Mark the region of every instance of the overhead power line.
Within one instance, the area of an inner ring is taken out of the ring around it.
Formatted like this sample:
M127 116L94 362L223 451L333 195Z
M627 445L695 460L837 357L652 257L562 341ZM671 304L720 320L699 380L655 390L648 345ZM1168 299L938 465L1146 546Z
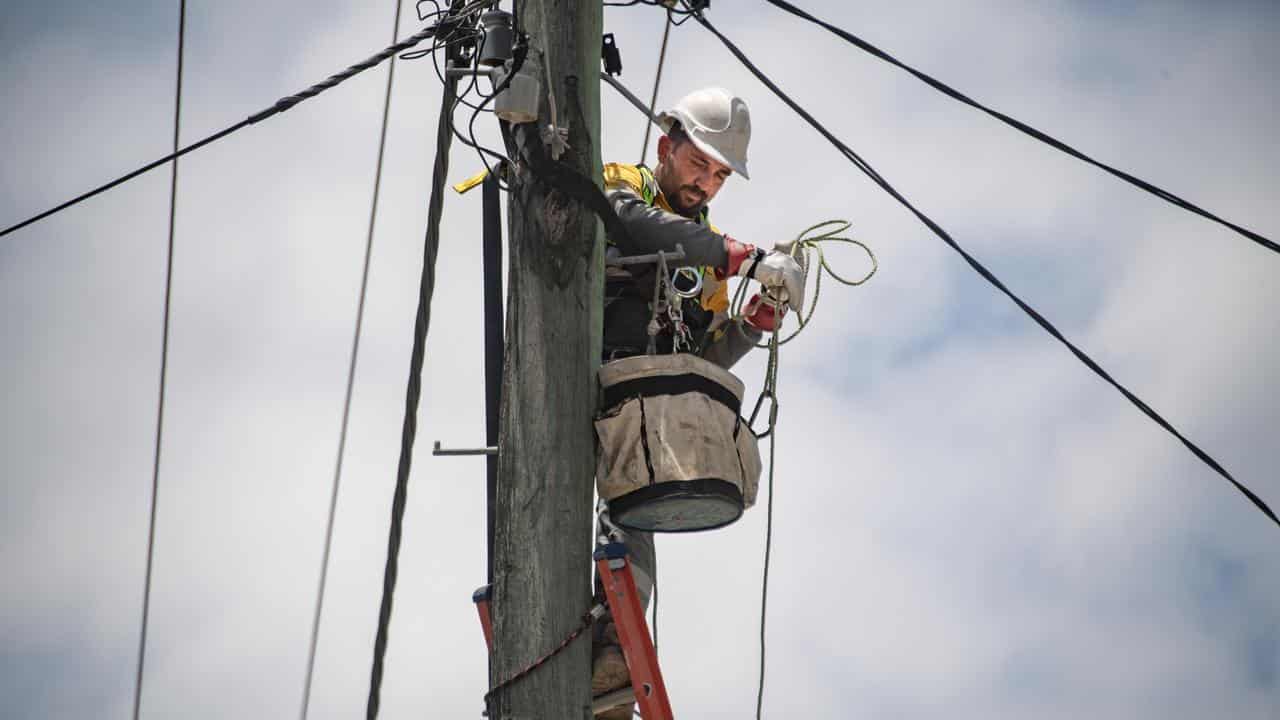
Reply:
M652 117L655 109L668 47L670 32L673 25L672 11L669 7L667 10L658 62L651 99L647 115ZM652 127L652 123L645 123L645 131L639 163L644 164L646 159L648 146Z
M235 124L165 156L34 216L0 231L2 237L64 210L113 188L143 174L232 134L246 127L286 111L300 103L338 85L356 75L377 65L398 53L413 47L438 33L445 33L459 21L460 14L440 21L360 62L330 77L295 94L281 98L273 105ZM492 4L495 0L474 0L464 13Z
M178 176L178 164L176 157L172 162L168 230L162 324L162 337L151 492L150 499L147 549L145 566L141 624L133 706L133 720L138 720L142 698L154 552L159 480L166 394L167 366L171 309L171 297L176 216L176 199ZM179 146L185 33L185 0L180 0L177 40L177 54L172 145L176 153Z
M308 653L300 715L300 720L306 720L308 716L320 625L323 611L336 510L341 480L364 313L385 151L396 58L392 57L386 80L371 205L365 245L355 324L352 340L338 444L322 553L321 564ZM395 0L392 40L398 36L403 0Z
M741 50L702 15L698 14L694 18L717 37L726 47L750 72L832 144L840 153L907 209L956 252L980 275L1008 297L1043 329L1064 345L1086 366L1118 391L1147 416L1179 440L1199 459L1227 480L1279 527L1280 521L1263 500L1233 477L1225 468L1185 436L1147 404L1115 379L1088 355L1069 340L1050 322L1010 290L984 266L964 249L941 227L912 204L853 150L839 139L765 75Z
M935 89L956 100L985 113L1037 140L1097 168L1176 206L1226 227L1274 252L1280 253L1280 245L1258 233L1231 222L1173 193L1115 167L1097 160L1054 137L1008 115L983 104L927 74L900 61L886 52L849 32L820 19L784 0L765 0L769 3L787 12L820 26L862 50L909 73Z
M417 425L417 414L421 392L421 378L435 282L435 268L439 245L439 234L453 132L451 123L458 82L457 77L446 75L438 116L437 139L424 242L424 253L405 401L400 450L389 528L388 546L366 711L367 720L375 720L379 711L381 685L395 590L398 574L398 562ZM456 0L449 16L442 24L469 11Z

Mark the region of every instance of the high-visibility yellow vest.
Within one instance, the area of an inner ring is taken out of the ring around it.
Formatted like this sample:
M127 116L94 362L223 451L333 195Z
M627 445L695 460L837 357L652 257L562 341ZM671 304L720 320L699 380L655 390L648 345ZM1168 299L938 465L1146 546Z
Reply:
M636 192L648 206L654 206L671 213L675 212L663 194L651 170L642 165L633 165L618 163L609 163L603 167L603 177L606 188L627 187ZM729 308L728 283L715 278L714 268L703 267L698 269L703 277L703 290L699 301L703 308L714 313L725 312ZM718 228L709 222L707 209L704 208L695 221L706 226L715 233L723 234Z

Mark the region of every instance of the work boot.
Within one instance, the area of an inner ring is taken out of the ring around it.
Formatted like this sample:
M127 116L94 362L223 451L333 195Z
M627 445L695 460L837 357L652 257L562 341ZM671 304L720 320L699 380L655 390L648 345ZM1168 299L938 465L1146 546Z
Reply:
M633 705L630 704L609 709L595 715L596 720L631 720L633 717Z
M626 720L631 718L635 700L631 687L626 687L594 697L592 703L594 717L606 720Z
M600 647L593 660L591 681L592 695L597 696L628 686L630 682L629 671L621 649L615 645L607 645Z

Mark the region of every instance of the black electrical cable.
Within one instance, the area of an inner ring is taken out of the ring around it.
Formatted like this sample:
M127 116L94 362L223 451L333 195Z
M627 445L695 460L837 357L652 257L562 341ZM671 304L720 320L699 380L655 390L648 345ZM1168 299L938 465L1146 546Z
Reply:
M306 720L308 714L320 625L325 598L333 532L346 444L367 291L373 241L379 200L394 77L395 61L394 56L388 66L370 212L367 230L357 308L346 383L340 431L323 546L320 572L307 658L300 718ZM398 36L403 0L395 0L392 39Z
M0 231L0 237L7 235L124 183L151 170L166 164L252 124L251 119L245 119L236 124L165 156L136 170L41 213Z
M604 2L603 7L629 7L637 5L643 5L667 9L672 11L676 14L683 15L691 15L695 12L690 9L677 9L672 6L674 3L670 4L657 0L626 0L622 2ZM687 6L688 2L683 2Z
M849 160L914 215L956 252L979 274L1009 298L1043 329L1069 349L1082 363L1115 389L1157 424L1178 439L1199 459L1226 479L1274 523L1280 526L1280 520L1261 498L1235 479L1224 467L1182 434L1146 403L1116 380L1090 357L1065 337L1055 326L1011 291L983 265L966 251L942 228L908 201L854 151L841 141L767 77L736 45L721 33L701 14L696 19L718 38L735 57L759 80L821 134Z
M482 247L482 274L484 325L484 352L486 447L497 447L499 442L503 367L505 355L503 318L502 271L502 219L499 181L497 175L489 174L482 183L482 208L483 224ZM486 458L486 580L491 587L494 580L493 567L498 481L498 456L490 453Z
M486 95L479 90L478 61L463 90L454 100L454 110L460 103L473 110L468 126L469 130L469 137L465 137L452 123L451 128L459 141L477 150L488 173L492 175L493 169L485 158L486 154L493 156L500 164L506 160L505 156L479 144L475 136L474 125L478 116L486 110L486 106L511 82L520 67L514 65L512 70L494 90L491 94ZM479 105L466 102L464 97L474 91L483 97ZM482 35L473 56L478 59L482 55L484 48L484 39Z
M457 83L456 78L446 78L438 118L436 154L428 206L428 214L424 245L424 260L421 278L405 404L399 462L391 512L387 555L367 706L367 720L375 720L380 702L380 691L392 609L392 601L398 573L398 559L417 422L425 341L430 321L430 305L435 285L435 266L439 243L439 231L448 165L448 156L452 138L451 115Z
M171 297L176 216L176 199L178 176L178 163L175 157L172 163L162 327L162 337L151 492L146 560L145 565L141 626L133 703L133 720L138 720L142 698L152 576L153 568L160 468L167 378L167 366L171 309ZM176 153L179 147L185 32L185 0L179 1L177 57L172 145Z
M473 112L468 123L468 137L464 138L455 128L455 132L462 142L476 150L484 165L488 174L498 178L500 190L508 190L507 186L502 181L500 170L509 159L505 156L492 149L480 144L476 138L475 124L483 109L498 93L494 94L484 99L478 109ZM494 157L497 166L491 166L486 156ZM510 76L499 87L499 93L510 81ZM514 72L510 75L514 76Z
M303 101L319 94L382 62L397 53L415 46L424 40L439 33L447 35L460 20L456 15L451 19L439 22L326 79L295 94L280 99L273 105L235 124L120 177L28 219L0 231L2 237L102 193L149 171L216 141L246 127L288 110ZM469 14L493 1L473 3L473 9L465 11L464 15Z
M687 22L699 12L694 10L688 0L680 0L685 9L681 10L670 9L672 13L685 16L678 21L674 21L671 23L673 27L678 27Z
M442 46L438 45L428 50L417 51L399 56L404 60L416 60L431 54L433 68L439 80L443 84L446 76L439 63L439 57L434 51ZM460 44L468 41L476 44L475 56L478 57L483 50L484 34L477 29L451 42L450 45L456 43ZM455 102L472 109L477 109L476 105L466 100L466 96L473 91L484 97L484 93L478 89L477 79L473 76L466 89L459 93ZM445 13L440 9L436 0L422 0L418 6L429 2L436 8L435 12L429 14L430 17Z
M479 88L478 77L473 75L467 84L466 89L460 92L455 102L474 110L481 111L482 107L466 100L466 96L474 91L483 98L487 97ZM440 67L437 55L432 55L432 63L435 73L442 83L444 82L444 72ZM477 58L483 49L484 36L481 32L469 39L474 41L478 40L476 52Z
M668 9L666 16L659 57L651 99L647 116L653 118L668 47L671 28L673 27L672 12ZM651 135L652 123L646 122L645 131L639 163L644 164L647 154L647 148Z
M1280 245L1262 235L1224 219L1170 192L1126 172L1091 157L1052 136L1014 118L980 103L929 75L906 64L866 41L840 28L815 17L784 0L765 0L769 3L787 12L820 26L864 51L909 73L940 92L958 101L983 112L1020 131L1060 151L1087 163L1178 207L1226 227L1270 250L1280 253Z
M468 123L468 133L466 137L455 126L451 125L454 134L460 142L476 150L489 176L499 177L499 189L505 190L509 189L497 171L510 162L508 157L479 143L475 134L475 124L482 111L509 86L523 66L529 48L527 38L517 34L518 39L513 49L512 68L494 88L493 92L485 97L472 114ZM491 166L486 156L493 157L497 166Z

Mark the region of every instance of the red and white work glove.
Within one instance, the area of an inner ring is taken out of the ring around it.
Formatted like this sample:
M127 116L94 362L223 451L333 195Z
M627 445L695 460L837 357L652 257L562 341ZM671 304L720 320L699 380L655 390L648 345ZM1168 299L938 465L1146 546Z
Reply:
M726 236L726 248L729 259L725 274L754 279L764 286L766 298L756 294L743 311L747 322L762 330L771 331L779 324L788 305L798 313L802 310L805 277L803 267L789 254L776 250L769 252L751 245L739 242Z
M780 326L787 311L787 305L764 297L760 294L755 294L743 309L743 318L746 323L764 332L772 332Z

